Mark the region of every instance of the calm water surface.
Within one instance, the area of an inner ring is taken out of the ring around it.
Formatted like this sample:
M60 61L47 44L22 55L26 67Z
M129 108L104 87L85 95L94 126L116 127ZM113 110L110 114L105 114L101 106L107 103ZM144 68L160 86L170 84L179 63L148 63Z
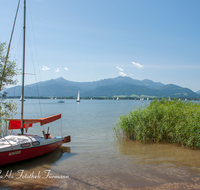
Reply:
M71 135L72 142L65 144L57 150L41 157L9 165L9 166L0 167L1 172L0 177L0 184L2 189L24 188L47 189L126 189L146 187L156 187L160 185L183 183L199 183L200 165L200 151L181 147L177 145L167 144L146 144L133 141L121 142L117 142L114 137L114 127L120 116L127 114L131 111L140 106L144 106L150 103L150 101L146 101L122 100L118 101L110 100L83 100L79 103L74 100L65 100L65 103L57 103L57 100L25 100L25 114L24 118L39 118L62 113L62 119L49 125L51 133L57 136L61 136ZM33 128L29 128L28 133L42 135L42 129L46 130L48 126L42 127L36 124ZM21 101L15 100L19 106ZM20 109L19 113L16 117L20 117Z

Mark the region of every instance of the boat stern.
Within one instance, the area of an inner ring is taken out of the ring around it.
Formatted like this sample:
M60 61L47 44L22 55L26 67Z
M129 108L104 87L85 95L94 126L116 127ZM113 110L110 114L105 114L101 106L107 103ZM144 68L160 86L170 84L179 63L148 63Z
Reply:
M63 143L65 143L71 142L71 136L66 136L65 138L64 136Z

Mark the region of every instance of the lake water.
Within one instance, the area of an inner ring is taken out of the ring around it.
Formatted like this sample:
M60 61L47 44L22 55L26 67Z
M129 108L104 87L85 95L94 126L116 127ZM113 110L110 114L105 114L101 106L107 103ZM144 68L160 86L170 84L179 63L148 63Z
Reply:
M62 119L52 123L46 127L42 127L37 125L29 129L28 133L42 135L42 130L50 126L50 133L56 136L64 136L71 135L71 142L65 144L54 152L40 157L6 166L1 166L0 181L1 189L19 189L23 188L32 189L131 189L135 188L144 189L156 189L188 189L186 188L200 189L200 151L182 147L171 144L146 144L133 141L119 142L114 138L114 127L120 116L128 113L138 107L147 105L151 101L125 100L83 100L79 103L74 100L64 100L66 103L57 103L59 100L34 100L28 99L24 102L25 106L25 114L24 118L40 118L62 113ZM20 108L20 100L14 100L18 105ZM14 117L20 117L20 112Z

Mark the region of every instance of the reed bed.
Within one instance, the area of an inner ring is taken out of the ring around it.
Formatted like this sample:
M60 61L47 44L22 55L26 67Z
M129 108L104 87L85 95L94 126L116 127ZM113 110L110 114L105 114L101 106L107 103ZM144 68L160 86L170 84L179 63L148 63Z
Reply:
M116 134L118 138L128 139L141 141L146 142L165 142L176 143L193 148L200 148L200 104L187 101L188 102L175 100L170 101L164 98L161 100L155 100L145 107L139 108L129 113L128 115L120 116L119 120L115 129Z

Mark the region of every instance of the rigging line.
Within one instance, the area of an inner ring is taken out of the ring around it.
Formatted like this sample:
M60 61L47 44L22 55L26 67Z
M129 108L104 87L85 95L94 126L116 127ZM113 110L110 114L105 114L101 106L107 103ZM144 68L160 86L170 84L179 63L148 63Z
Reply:
M12 39L15 26L17 16L19 8L20 2L20 0L19 0L16 13L13 26L10 39L8 47L6 56L5 61L5 62L2 74L0 86L0 91L1 91L3 83L3 78L5 74L5 71L7 63L10 50L11 43Z
M38 69L39 67L39 63L37 49L36 43L34 30L33 23L32 19L31 6L29 7L30 11L29 11L31 24L33 37L34 47L36 48L34 48L36 56L36 62L38 65ZM37 75L35 75L36 85L38 94L38 98L40 97L39 88L39 83L41 86L42 82L38 83L37 80L38 82L37 77ZM42 114L41 103L40 104L40 100L39 98L39 102L41 114ZM36 74L36 71L34 63L33 64L34 71ZM44 92L42 86L41 89L42 93L44 96ZM45 104L44 103L45 113L47 113ZM39 71L39 77L41 81L41 75Z
M19 58L19 53L17 52L21 52L22 48L22 45L20 45L22 41L23 31L24 30L21 30L19 39L17 45L17 47L15 49L14 59L15 58L17 54L18 56ZM23 28L23 24L22 23L20 28Z
M36 105L34 100L32 100L32 104L34 105L35 112L37 116L37 118L41 118L40 117L38 114ZM30 95L31 93L30 88L29 87L25 88L28 89L29 93ZM25 78L26 82L27 84L27 80Z
M17 64L18 70L22 70L19 68L19 63L18 65L17 62L21 62L20 57L20 53L18 52L22 52L22 45L21 47L20 43L22 40L22 36L23 32L21 29L21 32L18 43L17 42L17 46L15 50L14 56L14 60L16 60L16 64ZM16 93L15 89L16 91L16 84L14 87L14 96L16 95L15 92ZM14 76L16 77L16 81L18 82L17 77L18 79L18 75Z
M18 59L18 62L22 61L19 59L21 59L20 56L21 56L20 52L22 52L22 45L20 45L20 43L22 40L23 31L21 29L21 31L18 43L17 42L17 47L15 49L14 59L16 60L16 63ZM20 69L19 66L19 64L17 64L18 68L19 69Z
M10 144L12 151L13 149L13 147L9 140L4 137L3 138Z
M29 48L30 50L32 46L31 43L31 38L30 40L29 35L27 35L27 44ZM35 63L34 62L34 60L33 55L31 50L30 52L32 63ZM34 96L33 92L32 94L29 87L28 87L26 89L28 88L28 90L31 97L31 95ZM38 110L36 108L35 101L32 100L32 102L34 106L35 110L36 110ZM27 34L30 34L30 32L28 28L27 30ZM33 64L34 72L35 73L37 73L35 71L34 64ZM42 115L42 113L41 106L40 107L40 111ZM26 79L26 84L28 84L28 82L26 78L25 81ZM39 101L39 106L40 104L40 99ZM37 115L39 113L36 111ZM40 115L36 116L38 117ZM32 74L34 75L36 74L34 74Z
M41 116L42 114L43 116L42 112L41 105L39 97L39 90L37 80L36 74L35 76L36 84L37 91L37 95L39 102ZM31 37L30 33L31 35L31 30L29 30L30 27L28 27L28 34L29 34L28 39L28 44L30 48L29 48L30 50L32 46L33 47L31 38L29 38L30 35ZM34 63L34 58L33 53L34 52L30 51L31 58L34 71L35 75L36 73L36 71ZM28 23L30 23L29 21ZM30 89L29 90L30 92Z

